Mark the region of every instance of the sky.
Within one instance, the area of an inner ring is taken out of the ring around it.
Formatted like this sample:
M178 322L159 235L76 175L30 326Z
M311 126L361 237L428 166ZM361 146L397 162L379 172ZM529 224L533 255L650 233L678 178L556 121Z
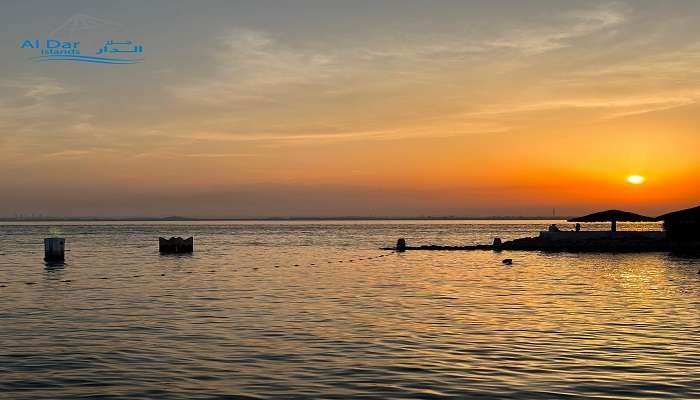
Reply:
M160 1L63 1L1 0L0 13L0 216L40 214L55 216L178 216L217 217L508 215L536 216L567 215L617 208L655 215L700 203L700 137L698 120L700 92L700 1L424 1L420 0ZM66 38L65 22L78 19L100 22L77 33L84 44L107 34L133 39L144 45L143 62L127 65L31 60L36 54L20 45L26 39ZM633 186L625 179L631 175L645 176L645 183Z

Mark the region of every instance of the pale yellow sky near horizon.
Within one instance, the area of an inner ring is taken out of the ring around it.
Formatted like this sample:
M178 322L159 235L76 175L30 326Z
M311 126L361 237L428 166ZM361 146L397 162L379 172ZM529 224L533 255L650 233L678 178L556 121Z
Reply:
M700 5L694 2L601 1L469 2L314 2L208 2L198 8L186 2L164 2L120 8L75 0L74 7L48 10L35 3L0 5L2 53L9 61L0 67L1 215L38 213L49 215L327 216L332 215L549 215L554 207L561 216L616 207L652 214L700 203L696 178L700 169L697 114L700 95ZM17 44L22 38L40 36L77 12L117 22L146 45L145 62L134 66L32 62ZM630 185L625 177L635 174L647 177L643 185Z

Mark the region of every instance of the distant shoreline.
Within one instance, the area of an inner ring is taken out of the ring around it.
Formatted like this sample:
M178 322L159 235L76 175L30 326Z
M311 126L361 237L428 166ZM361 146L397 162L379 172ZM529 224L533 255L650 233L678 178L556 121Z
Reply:
M0 222L214 222L229 221L233 222L240 221L359 221L473 221L495 221L518 220L565 220L571 218L567 216L489 216L485 217L463 216L394 217L370 217L364 216L358 217L350 216L340 217L250 217L215 218L176 217L48 217L0 218Z

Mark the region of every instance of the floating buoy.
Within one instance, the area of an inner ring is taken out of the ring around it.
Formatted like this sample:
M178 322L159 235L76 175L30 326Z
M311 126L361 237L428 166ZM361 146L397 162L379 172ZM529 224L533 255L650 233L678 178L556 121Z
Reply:
M44 238L45 255L44 260L47 261L64 261L65 242L65 238L55 237L50 238Z
M168 254L191 253L193 252L193 237L188 238L184 239L180 237L171 237L170 239L166 239L162 237L159 237L159 249L160 253Z
M513 260L511 259L506 259L502 260L502 263L506 265L511 265L513 264Z

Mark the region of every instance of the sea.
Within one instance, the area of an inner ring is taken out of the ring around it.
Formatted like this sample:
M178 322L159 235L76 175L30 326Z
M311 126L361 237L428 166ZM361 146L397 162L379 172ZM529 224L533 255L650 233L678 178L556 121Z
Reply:
M404 237L409 244L475 244L531 236L555 222L563 229L574 229L563 221L428 221L35 222L0 222L0 399L652 399L700 399L700 260L664 253L622 254L465 251L409 251L401 254L384 249ZM158 236L194 236L193 255L159 255ZM62 264L43 262L43 237L58 236L66 238L66 261ZM657 224L620 224L620 229L660 230ZM586 225L583 229L607 229L606 225Z

